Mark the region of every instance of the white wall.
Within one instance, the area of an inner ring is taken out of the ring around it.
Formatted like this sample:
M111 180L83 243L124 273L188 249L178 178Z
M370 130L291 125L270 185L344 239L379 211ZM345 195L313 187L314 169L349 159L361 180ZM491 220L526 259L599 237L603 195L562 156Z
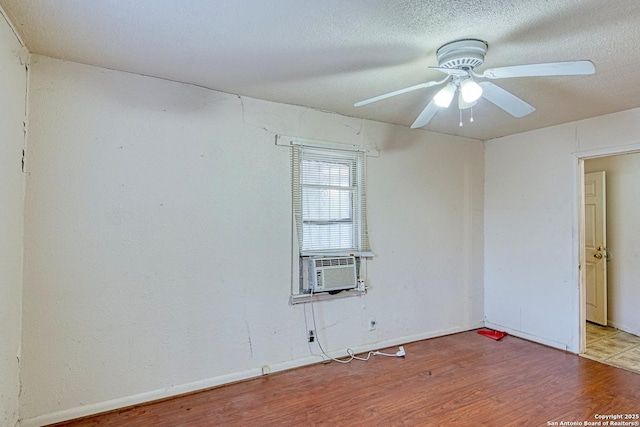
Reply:
M622 155L602 157L585 161L585 172L606 170L607 216L607 248L613 255L607 265L608 287L608 323L613 326L640 336L640 311L638 307L640 300L640 224L637 217L640 210L640 153Z
M19 370L18 359L20 354L21 295L22 291L22 248L23 226L24 178L22 171L22 151L24 147L23 122L25 118L26 70L20 59L21 45L4 18L0 9L0 426L14 426L18 419Z
M580 307L578 231L579 193L579 158L640 149L640 109L628 111L497 139L486 142L485 161L485 238L484 256L485 314L487 325L573 352L580 352Z
M289 304L291 281L291 217L289 149L275 145L276 134L370 146L380 149L380 156L368 158L369 233L376 257L368 263L369 294L316 304L319 337L329 350L344 352L346 348L369 349L481 326L483 309L482 281L483 143L296 107L244 98L191 86L35 56L32 60L29 106L29 173L26 193L22 417L24 426L51 422L260 374L263 364L275 370L319 361L317 347L305 343L310 307ZM368 317L377 317L378 330L368 331Z

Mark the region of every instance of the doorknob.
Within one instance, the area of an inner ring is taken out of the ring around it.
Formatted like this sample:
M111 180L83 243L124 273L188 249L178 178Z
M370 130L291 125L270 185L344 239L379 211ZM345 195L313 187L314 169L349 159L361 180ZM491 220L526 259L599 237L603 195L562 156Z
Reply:
M595 256L594 257L598 259L602 259L603 257L602 253L597 253L593 255Z

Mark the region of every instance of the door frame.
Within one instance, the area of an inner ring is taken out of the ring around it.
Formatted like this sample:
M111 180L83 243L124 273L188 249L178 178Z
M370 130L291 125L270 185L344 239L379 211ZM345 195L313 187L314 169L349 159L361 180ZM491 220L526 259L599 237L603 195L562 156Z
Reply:
M586 275L584 267L586 261L585 244L585 212L584 205L585 201L584 170L584 161L590 159L615 156L627 154L640 153L640 143L621 147L613 147L576 153L577 163L577 181L578 185L577 194L578 198L577 203L578 210L577 225L578 236L577 243L577 247L579 275L579 311L578 321L579 339L579 354L583 354L586 350Z

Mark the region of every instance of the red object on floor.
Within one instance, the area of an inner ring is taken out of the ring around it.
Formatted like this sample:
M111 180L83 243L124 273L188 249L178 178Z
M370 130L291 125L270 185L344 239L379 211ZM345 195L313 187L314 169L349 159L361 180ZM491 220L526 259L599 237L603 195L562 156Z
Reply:
M488 330L484 329L486 330L478 330L477 333L490 338L497 341L507 335L507 333L505 332L496 331L492 330Z

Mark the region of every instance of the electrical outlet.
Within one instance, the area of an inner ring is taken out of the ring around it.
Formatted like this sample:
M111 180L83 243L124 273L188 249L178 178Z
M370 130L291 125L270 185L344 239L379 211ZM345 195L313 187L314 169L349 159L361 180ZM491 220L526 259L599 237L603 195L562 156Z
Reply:
M377 323L375 317L370 317L369 320L369 330L372 331L376 329Z
M315 334L314 330L309 330L308 333L308 341L309 343L313 343L315 340Z

